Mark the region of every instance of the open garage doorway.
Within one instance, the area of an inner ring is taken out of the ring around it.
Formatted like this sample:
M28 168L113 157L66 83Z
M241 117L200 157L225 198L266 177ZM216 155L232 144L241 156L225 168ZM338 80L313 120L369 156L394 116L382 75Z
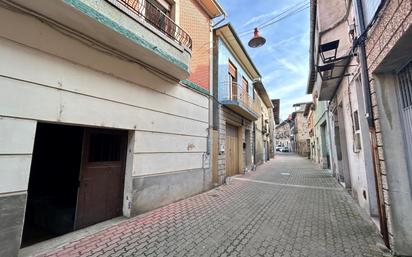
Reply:
M74 126L38 123L36 133L29 182L27 203L21 248L97 223L122 215L122 210L125 158L127 139L127 133L123 131L100 129L93 129Z

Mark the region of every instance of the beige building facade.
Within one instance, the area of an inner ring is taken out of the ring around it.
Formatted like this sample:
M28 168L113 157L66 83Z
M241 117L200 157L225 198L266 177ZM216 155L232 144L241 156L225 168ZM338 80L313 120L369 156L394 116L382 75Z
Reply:
M380 231L388 247L397 255L412 255L411 219L409 214L412 209L410 155L411 130L409 109L411 105L409 101L410 93L406 89L411 87L412 81L409 76L411 69L411 13L412 5L410 1L377 1L373 4L369 2L353 0L345 3L340 1L311 1L311 64L313 69L309 81L308 91L319 101L328 101L328 113L329 117L333 173L344 186L351 189L352 195L362 208L369 213ZM331 72L336 75L330 77Z

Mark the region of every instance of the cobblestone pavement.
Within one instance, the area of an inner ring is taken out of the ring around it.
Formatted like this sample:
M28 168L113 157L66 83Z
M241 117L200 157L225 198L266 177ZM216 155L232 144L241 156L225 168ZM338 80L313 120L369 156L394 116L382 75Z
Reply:
M278 156L273 160L259 167L257 171L233 178L229 184L128 220L82 239L68 244L44 256L258 256L316 256L384 256L377 246L381 241L370 222L366 220L350 197L328 173L316 168L307 160L291 154Z

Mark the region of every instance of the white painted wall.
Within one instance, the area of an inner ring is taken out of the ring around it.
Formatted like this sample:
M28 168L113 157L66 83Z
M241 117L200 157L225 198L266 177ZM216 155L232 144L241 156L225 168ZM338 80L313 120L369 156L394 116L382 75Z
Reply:
M21 31L2 33L4 29L0 29L0 193L27 189L27 187L36 121L72 124L86 126L113 128L136 131L129 141L133 154L128 156L126 175L141 176L198 168L203 167L202 154L206 152L208 121L208 97L162 77L133 63L128 62L98 51L39 23L35 20L25 19L27 26L39 26L44 33L38 37L48 37L53 54L47 53L48 44L31 44L31 40L40 40L21 37ZM0 19L3 24L21 23L19 15L8 13L7 20ZM54 43L58 38L62 43L58 49ZM78 52L72 52L76 46Z
M4 117L0 117L0 194L3 193L23 191L27 190L30 166L31 164L31 156L33 147L36 122L31 120L24 120Z
M346 79L341 85L338 95L339 102L342 101L346 137L348 160L350 171L352 189L352 193L354 197L358 202L360 206L368 212L370 211L367 179L366 174L364 147L369 147L362 141L362 148L358 153L354 149L354 139L353 130L354 122L352 119L353 112L358 111L359 113L359 105L356 90L357 85L354 79L348 86ZM362 192L365 191L367 198L365 199Z

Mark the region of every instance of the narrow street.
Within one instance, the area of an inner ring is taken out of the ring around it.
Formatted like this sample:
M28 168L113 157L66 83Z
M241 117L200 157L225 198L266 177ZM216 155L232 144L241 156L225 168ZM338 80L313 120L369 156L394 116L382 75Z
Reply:
M368 221L344 189L328 174L317 168L308 160L293 154L278 154L275 159L258 167L257 171L245 175L232 178L229 183L208 192L183 200L128 220L48 253L40 256L297 256L384 256L377 245L382 243L369 220Z

